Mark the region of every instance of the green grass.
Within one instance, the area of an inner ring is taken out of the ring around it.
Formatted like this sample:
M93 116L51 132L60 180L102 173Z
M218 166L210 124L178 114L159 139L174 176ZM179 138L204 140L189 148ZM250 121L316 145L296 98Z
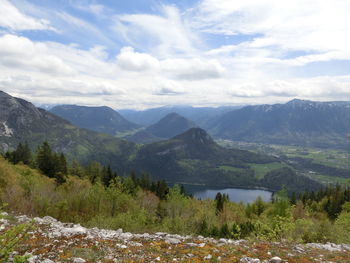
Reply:
M120 138L124 138L124 137L133 135L140 131L144 130L145 128L143 127L141 128L135 129L122 132L119 132L115 134L115 137Z
M344 178L332 176L328 176L315 173L316 174L307 174L307 176L321 183L328 184L340 184L344 185L349 184L350 186L350 182L349 178Z
M237 167L222 165L224 166L219 166L218 168L225 171L230 172L241 172L245 170L244 168L237 168Z
M183 168L189 171L194 171L196 168L201 162L200 160L188 159L180 159L182 160L178 160L177 163Z
M283 167L287 167L287 165L282 163L276 162L272 163L264 164L251 164L250 167L254 170L256 178L261 179L269 172Z
M219 140L218 143L222 146L229 148L238 148L244 150L249 150L255 152L268 154L273 155L282 156L286 156L289 158L301 157L302 158L309 158L314 160L314 163L322 164L328 166L336 168L350 169L350 152L348 151L336 149L326 149L310 148L298 146L294 146L266 144L254 143L242 142L238 142L226 140Z

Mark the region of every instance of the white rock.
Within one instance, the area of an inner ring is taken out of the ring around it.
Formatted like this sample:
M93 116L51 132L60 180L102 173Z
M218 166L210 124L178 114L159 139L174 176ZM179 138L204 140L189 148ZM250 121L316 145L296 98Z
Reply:
M343 249L344 250L349 250L350 252L350 244L341 244L341 246Z
M281 263L282 261L282 259L276 256L272 258L268 261L271 263Z
M22 216L17 216L16 218L19 223L27 222L31 221L31 219L25 215L20 215Z
M30 256L32 257L28 258L27 263L35 263L38 261L36 261L38 257L39 256Z
M150 234L149 233L145 233L140 236L143 238L149 238L150 236Z
M220 238L219 241L220 242L226 244L228 243L228 240L224 238Z
M87 261L81 258L73 258L73 262L76 263L84 263Z
M39 262L42 263L55 263L55 262L49 259L45 259L45 260Z
M49 239L50 238L55 238L63 236L62 235L62 233L60 231L54 230L48 234Z
M161 260L160 257L158 257L154 260L159 261Z
M198 247L202 248L207 244L205 243L200 243L198 246Z
M82 235L87 233L87 229L86 228L79 225L75 225L71 228L67 228L67 227L61 229L61 233L65 236L77 235L81 234Z
M118 244L115 245L118 247L124 249L128 248L127 247L126 245Z
M333 252L338 252L343 250L342 247L342 245L339 245L331 243L324 244L314 243L309 243L305 245L312 248L313 248L325 250Z
M204 260L208 260L212 259L212 255L210 254L206 256L205 255Z
M124 233L121 233L119 236L120 238L125 239L129 239L133 238L133 234L132 234L128 232Z
M197 247L197 244L195 243L186 243L185 245L189 246L190 247Z
M54 223L58 222L56 219L50 216L46 216L42 218L43 221L49 223Z
M305 249L299 245L298 245L294 247L294 251L295 251L299 253L304 253L305 251Z
M241 257L240 262L245 263L259 263L261 262L260 259L247 257L246 256L242 258Z
M139 247L143 247L143 244L138 242L130 242L129 245Z
M180 240L176 238L166 238L165 242L169 244L177 244L181 243L181 240Z

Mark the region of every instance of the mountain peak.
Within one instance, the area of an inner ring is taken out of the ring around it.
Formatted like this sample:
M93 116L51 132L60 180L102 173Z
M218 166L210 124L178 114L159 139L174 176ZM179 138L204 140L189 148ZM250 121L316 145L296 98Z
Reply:
M212 143L214 142L213 140L204 129L199 128L195 127L196 128L192 128L181 134L174 137L174 139L180 139L185 141L188 142L204 144Z
M168 114L156 123L150 126L146 129L146 131L160 138L170 138L182 133L187 130L191 128L196 127L195 123L180 115L174 112Z
M170 120L175 120L180 119L187 120L186 118L175 112L172 112L168 114L159 121Z
M301 105L305 104L314 103L313 101L308 100L296 99L296 98L292 100L287 102L286 104L289 105Z

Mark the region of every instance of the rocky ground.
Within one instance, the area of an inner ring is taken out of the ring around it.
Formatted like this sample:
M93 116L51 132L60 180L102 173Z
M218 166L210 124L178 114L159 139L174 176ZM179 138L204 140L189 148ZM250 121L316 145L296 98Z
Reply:
M183 236L164 233L145 234L135 234L124 232L120 230L88 229L76 224L62 223L50 217L38 218L31 219L25 216L17 216L10 219L0 219L0 233L14 224L32 222L33 228L28 234L27 238L19 245L11 256L26 254L30 255L28 262L35 263L72 262L76 263L93 262L194 262L221 262L272 263L287 262L292 263L325 262L350 262L350 245L340 244L297 244L274 242L257 242L242 240L218 239L206 238L199 236ZM9 262L14 262L10 258Z

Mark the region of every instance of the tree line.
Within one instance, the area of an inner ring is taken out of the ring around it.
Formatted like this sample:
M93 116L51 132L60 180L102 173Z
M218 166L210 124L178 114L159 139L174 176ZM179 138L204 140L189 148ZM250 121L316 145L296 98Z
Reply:
M164 199L169 191L169 187L164 180L153 181L148 174L142 174L138 177L135 171L130 172L129 176L119 176L116 171L113 171L110 165L106 166L101 165L99 162L93 161L85 167L75 160L74 160L69 164L64 154L54 152L48 142L44 141L37 149L35 153L32 152L27 142L23 143L19 143L16 149L12 151L8 151L2 156L7 160L13 164L17 164L22 163L40 171L49 178L54 178L57 184L59 185L64 183L68 175L76 176L82 178L88 178L92 184L99 182L104 186L109 187L114 181L122 181L127 193L133 194L137 192L138 187L155 193L160 199ZM182 193L185 193L183 186L181 186Z

